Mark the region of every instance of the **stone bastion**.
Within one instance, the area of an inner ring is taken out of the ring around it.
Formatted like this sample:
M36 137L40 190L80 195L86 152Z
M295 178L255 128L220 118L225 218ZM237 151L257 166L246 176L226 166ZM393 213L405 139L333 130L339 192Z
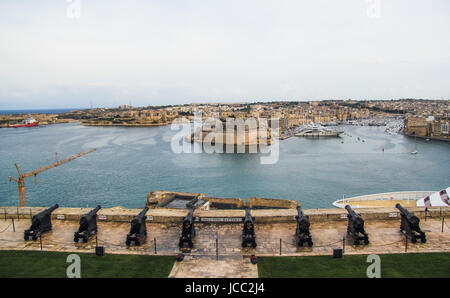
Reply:
M186 215L190 204L197 204L194 213L195 221L199 222L210 223L218 222L223 223L232 223L241 222L245 214L245 208L251 208L251 214L255 219L255 223L293 223L297 214L296 208L300 203L290 200L259 198L250 198L246 201L239 198L217 198L207 197L203 194L180 192L156 191L148 194L146 205L150 207L147 213L147 221L158 223L180 223ZM130 222L142 209L127 209L119 206L110 208L103 208L97 213L99 221L114 222ZM338 208L330 209L303 209L304 213L309 216L311 222L326 222L347 220L347 210ZM0 219L31 219L32 216L49 207L24 207L0 206ZM400 218L400 213L398 209L389 207L390 208L361 208L356 210L366 220L395 220ZM60 207L52 213L52 219L77 221L93 208L72 208ZM425 208L414 207L407 209L420 218L431 217L435 218L448 217L450 207L430 207L426 212ZM187 203L187 208L176 204L177 208L171 208L171 203L178 199Z

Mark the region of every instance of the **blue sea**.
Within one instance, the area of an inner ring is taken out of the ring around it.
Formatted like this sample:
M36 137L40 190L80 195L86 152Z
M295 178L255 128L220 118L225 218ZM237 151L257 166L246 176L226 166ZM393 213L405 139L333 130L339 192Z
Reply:
M172 137L179 131L172 131L170 126L158 127L91 127L71 123L28 128L0 129L0 205L18 205L17 184L8 180L8 176L17 177L16 162L24 173L54 163L56 151L60 159L97 147L95 152L39 174L35 185L33 176L26 180L27 206L48 206L56 203L68 207L93 207L99 204L105 207L121 206L131 208L143 207L148 192L159 190L195 192L217 197L257 197L282 198L300 201L305 208L333 208L332 202L340 198L373 193L414 190L440 190L450 185L450 143L416 139L417 155L408 154L415 146L415 140L401 135L388 135L382 127L341 126L345 133L341 138L313 139L294 137L279 142L279 160L274 164L261 164L260 154L238 154L174 153L171 148Z

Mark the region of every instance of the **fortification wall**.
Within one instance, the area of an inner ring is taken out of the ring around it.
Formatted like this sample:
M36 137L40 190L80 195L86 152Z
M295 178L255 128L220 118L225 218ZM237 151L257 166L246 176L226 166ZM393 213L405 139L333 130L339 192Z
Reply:
M295 219L297 213L296 209L260 209L258 210L252 210L252 215L255 219L255 223L292 223ZM245 216L245 210L195 210L194 215L199 221L208 222L236 222ZM179 223L187 213L187 210L181 209L157 208L151 209L147 212L148 221L159 223ZM127 209L119 207L101 209L98 213L98 221L123 222L130 222L135 214L136 216L142 209ZM335 208L336 209L305 209L304 213L309 216L312 223L319 222L346 221L347 210ZM0 220L17 219L29 219L34 215L48 207L6 207L0 207ZM373 208L371 209L356 209L365 220L399 220L400 216L399 210L395 208ZM58 220L67 220L78 221L85 214L91 210L91 208L64 208L60 207L52 213L52 218ZM434 218L439 218L443 216L447 218L450 216L450 207L432 207L428 209L427 216ZM421 219L425 219L425 212L424 208L407 208Z
M295 201L283 199L261 198L253 197L249 197L248 200L248 207L261 206L278 208L282 208L295 209L296 207L301 205L300 203Z
M200 199L205 199L209 201L212 208L214 209L214 206L227 206L219 209L235 209L248 208L263 208L268 209L272 208L277 209L295 209L300 203L290 200L283 199L265 198L250 197L247 201L241 198L229 198L207 197L201 193L176 192L172 191L154 191L147 194L147 205L151 208L155 208L175 196L196 196Z

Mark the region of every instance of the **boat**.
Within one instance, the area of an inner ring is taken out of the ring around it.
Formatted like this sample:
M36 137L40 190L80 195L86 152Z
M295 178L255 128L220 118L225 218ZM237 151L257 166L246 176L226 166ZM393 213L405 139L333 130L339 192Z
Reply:
M416 138L415 136L415 143L414 148L410 153L410 154L414 155L418 153L417 149L417 145Z
M349 198L345 198L333 202L334 207L345 208L346 205L350 205L353 208L370 208L393 207L398 203L407 208L410 207L449 207L450 205L448 195L450 192L450 186L445 189L440 191L408 191L398 192L382 193L359 196Z
M295 136L302 137L337 137L341 134L345 132L342 131L332 130L324 127L312 124L312 125L305 126L301 127L299 131L295 133Z
M37 126L38 124L38 122L32 117L28 117L28 118L22 121L21 123L9 125L8 127L14 128L23 127L30 127Z

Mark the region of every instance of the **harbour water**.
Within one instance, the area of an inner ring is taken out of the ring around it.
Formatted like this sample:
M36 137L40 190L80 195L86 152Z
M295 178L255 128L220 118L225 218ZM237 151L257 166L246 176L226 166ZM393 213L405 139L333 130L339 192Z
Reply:
M279 161L274 164L261 164L259 154L241 154L173 153L170 144L175 132L169 127L89 127L71 123L32 128L0 129L0 205L18 205L17 184L8 180L8 176L18 177L13 163L17 162L23 173L42 167L55 161L55 151L60 159L97 147L95 152L38 175L36 185L32 176L26 180L27 206L48 206L56 203L65 207L93 207L98 204L106 207L121 206L129 208L143 207L148 192L158 190L197 192L216 197L262 197L283 198L301 201L305 208L333 208L332 203L340 198L373 193L414 190L440 190L450 185L450 143L417 139L417 155L408 154L415 146L413 139L400 135L391 135L384 132L385 127L339 126L345 133L339 138L314 139L294 137L280 141Z

